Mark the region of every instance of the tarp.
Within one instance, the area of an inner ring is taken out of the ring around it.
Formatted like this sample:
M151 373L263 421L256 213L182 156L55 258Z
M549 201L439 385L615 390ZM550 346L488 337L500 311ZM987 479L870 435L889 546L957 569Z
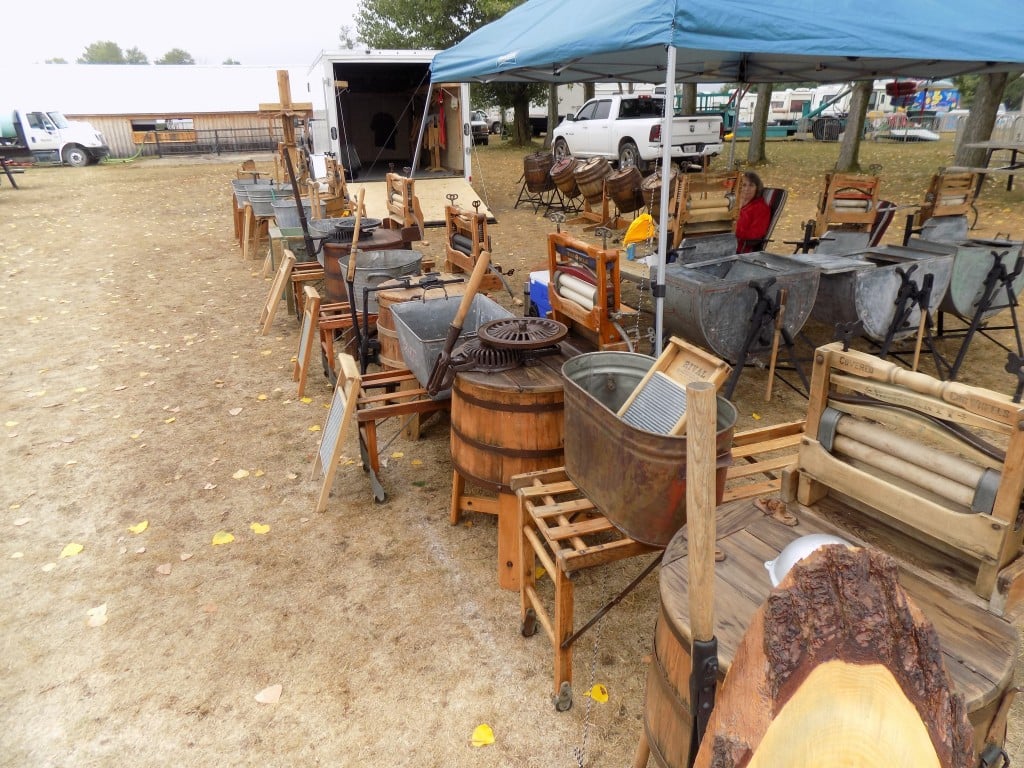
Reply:
M431 68L433 82L504 81L561 83L633 81L666 85L666 92L673 93L675 83L841 82L892 77L934 78L1024 69L1024 18L1020 0L978 0L969 4L947 0L630 0L529 0L496 21L478 29L456 45L435 55ZM660 207L657 272L654 279L656 354L661 353L668 206ZM666 109L662 135L670 135L670 109ZM663 146L662 166L670 163L670 147ZM661 200L669 199L668 189L662 188ZM661 175L667 188L669 174Z
M630 0L529 0L491 24L485 25L435 57L431 70L434 81L507 80L557 82L666 82L666 45L676 47L675 82L834 82L894 76L932 79L957 74L1019 69L1024 58L1024 15L1020 0L979 0L970 4L948 0Z

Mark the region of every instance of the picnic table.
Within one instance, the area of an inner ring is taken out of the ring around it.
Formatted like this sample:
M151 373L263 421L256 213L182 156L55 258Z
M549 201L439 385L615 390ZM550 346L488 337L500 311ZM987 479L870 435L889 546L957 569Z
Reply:
M951 167L945 170L950 171L962 171L978 173L979 179L976 194L979 193L986 174L999 173L1008 175L1006 190L1012 191L1014 174L1018 171L1024 171L1024 161L1018 160L1018 153L1024 153L1024 143L1017 141L995 140L970 143L963 145L971 149L986 149L986 157L984 166L972 168L958 167ZM992 156L997 152L1009 152L1010 156L1008 162L1001 166L991 167Z

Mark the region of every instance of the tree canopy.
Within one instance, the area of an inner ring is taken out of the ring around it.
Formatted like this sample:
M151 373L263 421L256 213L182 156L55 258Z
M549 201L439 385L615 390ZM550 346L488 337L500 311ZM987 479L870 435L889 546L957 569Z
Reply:
M158 65L194 65L195 61L191 54L179 48L174 48L164 54L162 58L153 62Z

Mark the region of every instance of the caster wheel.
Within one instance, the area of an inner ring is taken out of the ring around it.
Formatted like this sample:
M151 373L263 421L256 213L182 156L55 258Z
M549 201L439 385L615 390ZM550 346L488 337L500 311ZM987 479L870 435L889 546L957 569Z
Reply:
M572 707L572 690L571 683L565 681L560 685L558 694L553 697L553 701L556 711L562 712L567 711Z
M537 633L537 626L536 615L533 609L529 609L522 621L520 630L523 637L531 637Z

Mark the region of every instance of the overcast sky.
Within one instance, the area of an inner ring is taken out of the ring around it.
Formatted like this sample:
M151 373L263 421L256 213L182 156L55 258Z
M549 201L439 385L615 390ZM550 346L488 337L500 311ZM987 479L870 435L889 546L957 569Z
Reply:
M131 3L120 0L56 0L37 5L29 0L8 0L3 9L4 42L0 47L0 65L39 63L60 57L73 64L93 42L112 41L123 49L138 48L153 62L175 47L189 52L197 64L221 65L228 57L247 65L298 67L311 65L320 50L340 49L339 31L344 24L352 27L357 0L178 0L167 3Z

